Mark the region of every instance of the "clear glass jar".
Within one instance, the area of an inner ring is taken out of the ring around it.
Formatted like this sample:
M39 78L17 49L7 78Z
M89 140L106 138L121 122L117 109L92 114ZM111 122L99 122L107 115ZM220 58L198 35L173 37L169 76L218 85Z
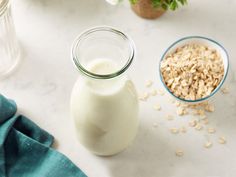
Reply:
M2 78L8 75L14 70L17 65L19 61L20 56L20 52L18 44L16 37L13 21L11 14L11 9L9 0L0 0L0 78Z
M138 118L138 108L139 108L136 90L132 82L127 75L127 70L133 61L135 53L134 44L131 39L121 32L115 29L108 27L96 27L81 34L75 41L73 45L72 52L73 61L80 74L78 79L73 88L71 96L71 114L74 120L78 139L84 146L92 152L98 155L113 155L125 149L132 141L134 139L137 132L139 123Z

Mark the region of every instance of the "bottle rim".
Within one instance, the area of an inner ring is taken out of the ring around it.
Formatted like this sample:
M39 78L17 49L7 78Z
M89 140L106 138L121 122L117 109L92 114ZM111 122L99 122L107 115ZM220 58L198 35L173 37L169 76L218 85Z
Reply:
M128 36L122 32L112 27L106 26L96 26L98 27L91 28L81 33L75 40L72 46L72 59L75 66L79 71L89 77L97 79L110 79L118 76L125 72L128 69L132 62L134 58L135 54L135 46L133 40ZM128 59L126 63L121 68L114 72L109 74L97 74L89 71L84 67L82 65L79 60L79 58L76 54L77 49L79 48L82 41L84 39L89 36L89 35L98 32L109 32L118 35L124 39L124 41L128 41L129 46L130 50Z

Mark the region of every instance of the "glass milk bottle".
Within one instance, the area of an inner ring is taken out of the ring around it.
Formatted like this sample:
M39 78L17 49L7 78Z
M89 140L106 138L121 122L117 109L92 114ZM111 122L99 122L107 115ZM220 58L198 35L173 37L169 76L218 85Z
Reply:
M78 79L74 86L71 96L71 114L73 118L77 134L78 139L82 145L95 154L105 156L115 154L125 149L132 141L135 137L137 132L139 123L138 116L138 111L139 107L136 90L132 82L127 75L127 71L133 61L135 53L134 45L131 39L121 32L115 29L108 27L96 27L81 34L74 42L72 52L73 61L80 74Z

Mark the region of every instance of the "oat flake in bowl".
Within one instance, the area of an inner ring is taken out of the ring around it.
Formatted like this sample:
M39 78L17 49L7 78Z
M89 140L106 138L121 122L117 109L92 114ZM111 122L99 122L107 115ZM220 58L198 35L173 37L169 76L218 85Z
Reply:
M166 89L174 96L179 99L183 101L192 102L199 102L205 100L213 95L217 92L223 83L227 75L228 69L228 56L226 50L218 43L210 39L203 37L196 36L192 37L188 37L181 39L170 46L164 54L161 60L160 65L160 73L161 79Z

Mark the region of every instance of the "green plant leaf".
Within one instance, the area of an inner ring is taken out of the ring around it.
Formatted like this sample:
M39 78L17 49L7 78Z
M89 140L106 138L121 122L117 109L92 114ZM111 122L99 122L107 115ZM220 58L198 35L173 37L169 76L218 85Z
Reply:
M179 0L177 1L181 3L181 5L185 5L187 2L187 0Z
M169 8L172 10L176 10L178 8L178 4L176 0L174 0L170 3Z
M183 6L184 4L184 0L178 0L178 2L180 2Z
M161 7L162 8L165 10L168 10L169 9L174 11L175 10L180 6L178 5L183 5L187 4L187 0L151 0L152 2L152 6L155 8ZM131 1L135 1L135 3L139 0L129 0Z
M161 6L164 10L167 10L168 9L168 5L166 3L162 3Z
M161 0L152 0L152 4L154 8L157 8L161 6Z
M129 0L131 4L136 4L138 0Z

